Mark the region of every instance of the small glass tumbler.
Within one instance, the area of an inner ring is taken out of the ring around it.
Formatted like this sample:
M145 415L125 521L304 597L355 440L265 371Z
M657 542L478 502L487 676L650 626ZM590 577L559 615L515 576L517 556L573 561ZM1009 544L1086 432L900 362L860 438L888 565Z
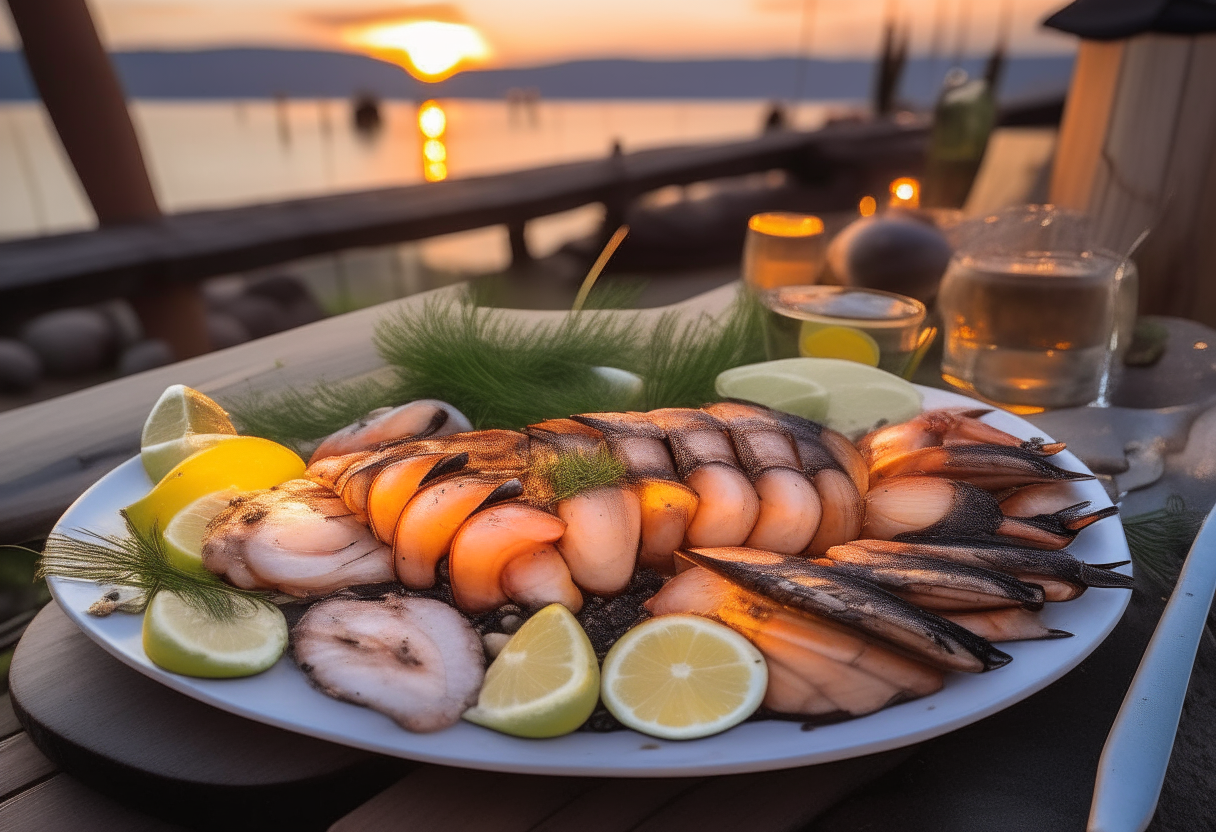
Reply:
M743 277L746 284L754 290L763 291L791 285L811 285L818 282L825 261L826 243L822 219L812 215L777 212L756 214L749 219L743 258Z
M942 378L956 387L1017 412L1037 412L1045 408L1108 404L1114 361L1134 317L1134 267L1123 256L1092 246L1088 220L1082 215L1048 206L1025 206L967 224L941 285L937 301L945 333Z
M898 294L868 289L833 286L790 286L759 293L765 309L766 352L769 359L803 356L847 359L870 365L897 374L904 372L919 343L926 310L922 302Z

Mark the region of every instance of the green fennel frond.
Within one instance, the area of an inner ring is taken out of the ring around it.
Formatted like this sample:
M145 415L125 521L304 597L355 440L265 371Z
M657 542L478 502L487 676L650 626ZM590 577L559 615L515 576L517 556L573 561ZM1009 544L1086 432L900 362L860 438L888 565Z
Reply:
M157 530L147 533L137 530L124 513L128 536L106 535L84 529L73 529L72 535L54 534L48 539L40 561L38 577L55 576L132 587L143 591L149 599L162 590L174 592L186 603L218 620L229 619L248 611L254 604L272 605L266 595L232 587L209 573L191 573L178 568L169 561Z
M1174 586L1189 547L1202 523L1202 515L1187 509L1184 501L1179 495L1172 495L1167 499L1165 507L1128 518L1122 522L1134 565L1162 587L1168 589Z
M602 448L595 452L589 453L581 451L559 454L556 459L542 468L541 472L553 489L553 501L557 502L594 488L616 484L626 475L625 465L612 456L606 449Z
M270 439L300 451L304 443L324 437L360 419L375 409L404 403L400 393L392 383L374 379L358 379L343 383L320 381L308 388L300 389L289 388L272 394L254 392L223 403L242 433Z

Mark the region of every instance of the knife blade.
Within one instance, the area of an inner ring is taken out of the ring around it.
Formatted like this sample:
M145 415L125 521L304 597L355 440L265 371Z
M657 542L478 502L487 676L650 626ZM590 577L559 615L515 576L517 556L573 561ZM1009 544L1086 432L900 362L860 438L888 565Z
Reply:
M1145 652L1105 744L1099 764L1087 830L1091 832L1142 832L1153 819L1168 765L1196 653L1216 588L1216 508L1209 513L1189 552L1173 592Z

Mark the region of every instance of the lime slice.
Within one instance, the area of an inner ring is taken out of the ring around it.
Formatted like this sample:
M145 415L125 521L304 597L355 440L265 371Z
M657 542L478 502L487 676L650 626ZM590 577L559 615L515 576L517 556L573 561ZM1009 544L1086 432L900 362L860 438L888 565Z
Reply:
M835 325L822 325L803 321L799 337L799 351L802 356L846 360L874 367L878 365L880 357L880 349L872 336L861 330L850 327Z
M164 589L155 595L146 610L143 623L143 646L149 659L166 670L184 675L207 678L226 678L255 675L271 667L284 652L288 641L287 625L283 614L277 609L259 603L251 606L230 619L217 619L189 605L176 593Z
M532 738L556 737L574 731L590 716L598 700L600 677L595 653L582 627L565 606L553 603L532 616L511 638L488 669L477 704L462 715L466 720L510 735Z
M173 516L164 528L163 537L169 561L175 566L186 571L205 571L202 562L202 545L206 527L215 516L225 509L239 492L234 488L228 488L197 499Z
M175 467L143 498L125 509L128 517L136 528L148 534L154 526L163 532L177 514L199 498L229 488L244 491L265 489L304 475L304 462L290 449L265 439L241 436L234 437L190 456Z
M651 619L629 631L612 646L603 664L601 695L608 710L629 728L664 739L691 739L718 733L740 723L758 708L767 689L767 665L758 650L745 638L722 624L692 615L669 615Z
M144 426L141 436L141 458L145 468L153 482L159 482L170 470L187 457L228 437L236 435L236 431L227 414L218 404L203 394L183 385L172 385L166 389L154 406Z
M717 376L715 390L719 396L754 402L818 421L823 419L827 412L829 401L828 391L815 381L799 375L768 372L765 368L769 365L761 364L727 370Z
M854 439L879 425L904 421L921 412L922 395L911 383L888 372L850 360L802 357L777 360L734 368L719 374L715 387L720 395L745 399L820 422ZM796 395L800 383L817 392L801 400Z

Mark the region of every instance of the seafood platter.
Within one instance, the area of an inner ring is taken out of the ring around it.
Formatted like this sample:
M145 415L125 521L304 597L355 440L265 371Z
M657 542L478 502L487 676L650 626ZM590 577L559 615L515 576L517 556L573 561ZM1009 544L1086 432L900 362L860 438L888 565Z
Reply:
M726 399L697 408L573 414L510 430L475 430L459 410L441 401L417 401L370 416L324 439L306 461L264 439L229 437L148 478L148 460L132 459L95 484L61 519L43 562L53 594L70 617L108 652L169 687L241 716L340 743L419 760L494 770L570 775L675 776L753 771L831 761L911 744L974 722L1039 690L1081 662L1116 625L1130 594L1128 551L1114 506L1078 459L1020 418L948 392L921 387L922 412L852 440L828 426L752 402ZM259 461L229 481L215 471L245 441ZM89 559L124 552L145 560L89 572ZM211 499L190 547L189 518ZM202 395L177 387L178 399L197 405Z

